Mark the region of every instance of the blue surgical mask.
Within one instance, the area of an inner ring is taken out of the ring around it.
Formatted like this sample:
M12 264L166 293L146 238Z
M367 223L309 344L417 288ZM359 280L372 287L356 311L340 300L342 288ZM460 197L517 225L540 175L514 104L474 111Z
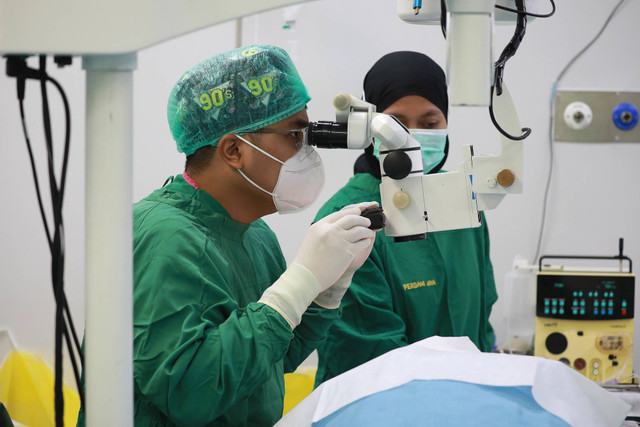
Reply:
M445 156L445 149L448 133L447 129L409 129L411 134L420 144L423 163L424 174L427 174L443 160Z

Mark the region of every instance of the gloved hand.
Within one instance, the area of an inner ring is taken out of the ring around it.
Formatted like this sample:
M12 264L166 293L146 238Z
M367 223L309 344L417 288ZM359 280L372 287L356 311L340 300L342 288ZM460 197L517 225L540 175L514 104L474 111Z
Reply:
M351 265L356 255L370 246L371 240L375 235L373 231L368 229L371 223L369 219L360 216L362 209L357 206L351 206L329 215L313 224L307 232L301 246L289 267L273 285L266 289L259 301L272 307L282 315L293 328L299 324L303 313L318 294L333 285Z
M370 243L355 255L350 265L338 280L334 284L324 291L319 294L314 300L315 303L325 308L332 309L338 308L343 297L351 283L354 274L364 263L368 257L371 251L375 241L375 232L370 240ZM378 207L378 202L365 202L347 206L342 209L357 207L362 211L372 207Z

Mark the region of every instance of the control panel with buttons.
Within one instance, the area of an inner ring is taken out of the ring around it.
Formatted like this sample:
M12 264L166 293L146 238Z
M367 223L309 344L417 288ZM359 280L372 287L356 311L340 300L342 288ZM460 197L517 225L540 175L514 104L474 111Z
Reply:
M565 319L580 319L589 320L612 319L629 319L634 317L634 276L630 274L609 275L565 274L542 273L538 275L537 292L536 315L542 317Z

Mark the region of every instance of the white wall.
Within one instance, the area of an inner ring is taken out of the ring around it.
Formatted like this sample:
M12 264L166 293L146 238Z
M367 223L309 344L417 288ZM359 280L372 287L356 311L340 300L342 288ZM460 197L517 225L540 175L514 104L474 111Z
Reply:
M443 66L445 62L445 44L438 26L415 26L403 23L396 17L394 0L322 0L291 9L277 10L243 19L243 43L272 43L289 50L313 98L309 105L310 120L326 120L334 118L332 99L337 92L346 91L361 95L363 75L380 56L393 50L415 50L427 53ZM526 36L516 56L507 65L505 75L522 125L532 127L533 133L525 142L525 194L507 197L497 209L486 213L491 233L492 257L499 294L503 296L503 281L516 253L532 259L537 243L549 156L548 123L551 84L565 64L595 35L618 0L566 0L558 3L557 14L549 19L537 19L529 23ZM11 329L20 347L40 354L53 365L53 330L54 310L49 269L50 260L39 215L15 97L15 80L0 76L0 167L5 178L0 217L0 326ZM555 143L555 163L542 254L617 255L617 237L625 237L625 253L637 261L640 253L640 225L634 220L640 208L640 196L634 185L640 180L640 144L581 144ZM167 176L182 172L183 158L174 149L165 116L168 93L180 74L204 58L235 46L235 21L184 36L140 51L134 85L134 200L138 200L162 184ZM67 91L72 108L72 152L65 203L65 224L67 236L66 291L77 325L83 329L84 267L84 74L78 57L70 69L50 70ZM598 42L576 63L560 84L558 89L616 90L640 91L640 54L631 42L640 38L640 30L634 17L640 16L640 1L629 0ZM321 151L327 172L327 183L316 204L302 213L284 216L272 215L266 219L278 235L286 258L290 261L318 207L349 179L357 152ZM461 158L460 145L472 143L477 154L497 154L499 139L485 109L450 109L450 130L454 145L445 169L456 169ZM33 82L27 89L28 124L41 172L45 172L39 90ZM61 152L61 105L52 88L49 92L56 125L56 146ZM513 26L500 26L495 28L495 50L499 52L511 36ZM492 319L499 336L504 336L503 301L496 303ZM285 19L296 19L293 30L282 29ZM66 380L73 382L67 364ZM640 357L636 348L636 366Z

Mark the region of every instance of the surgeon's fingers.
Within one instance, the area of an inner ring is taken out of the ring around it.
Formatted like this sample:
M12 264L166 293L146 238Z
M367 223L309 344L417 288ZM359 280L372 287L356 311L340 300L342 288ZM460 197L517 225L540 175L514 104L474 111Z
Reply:
M363 211L370 208L374 208L379 206L378 202L374 201L371 201L367 202L363 202L355 204L348 205L342 208L342 209L346 209L356 207Z
M338 236L342 239L348 242L357 242L362 240L371 239L375 237L375 232L364 226L356 226L354 227L340 230Z
M366 256L368 256L373 245L373 238L365 238L359 240L352 243L350 247L351 251L350 251L353 256L357 257L361 252L366 251ZM363 257L362 264L366 258L363 253ZM358 262L360 265L362 263ZM372 230L367 230L370 231Z
M321 221L329 223L333 223L337 221L341 218L350 215L355 215L359 216L361 212L360 208L354 207L344 208L341 210L333 213L326 216L319 221Z
M335 221L334 225L342 229L347 230L357 226L366 227L371 227L371 220L368 218L357 214L351 215L343 216L343 217Z

